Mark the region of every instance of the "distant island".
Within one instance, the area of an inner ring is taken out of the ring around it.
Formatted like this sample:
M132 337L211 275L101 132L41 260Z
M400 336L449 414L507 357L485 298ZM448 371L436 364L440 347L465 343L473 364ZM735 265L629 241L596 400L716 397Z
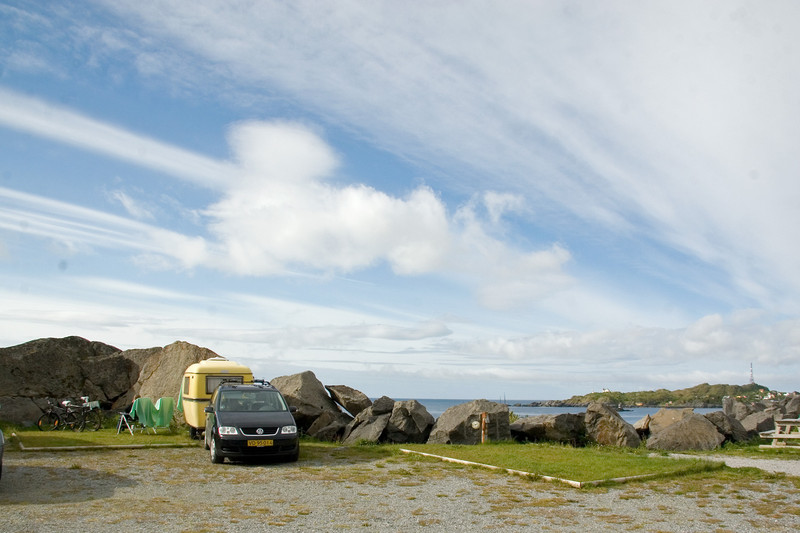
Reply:
M553 400L532 402L527 404L520 404L516 406L547 407L583 407L593 402L599 402L623 408L644 407L666 407L721 408L725 397L733 397L744 402L754 402L775 397L780 394L772 391L767 387L754 383L746 385L727 385L723 384L711 385L705 383L690 388L671 391L664 389L652 391L622 392L605 390L601 392L594 392L580 396L574 396L566 400Z

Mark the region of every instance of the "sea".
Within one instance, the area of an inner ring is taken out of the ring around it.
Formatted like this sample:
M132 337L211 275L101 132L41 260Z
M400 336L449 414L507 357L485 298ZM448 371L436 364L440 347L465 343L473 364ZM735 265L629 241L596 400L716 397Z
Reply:
M585 412L585 407L534 407L527 405L536 401L534 400L491 400L509 405L509 410L521 418L530 416L543 415L553 415L567 413L579 414ZM438 418L447 408L471 401L460 399L417 399L428 411L434 418ZM619 411L620 416L628 423L633 424L648 415L652 415L659 411L659 407L635 407L623 409ZM721 408L695 408L694 411L699 414L704 414L721 410Z

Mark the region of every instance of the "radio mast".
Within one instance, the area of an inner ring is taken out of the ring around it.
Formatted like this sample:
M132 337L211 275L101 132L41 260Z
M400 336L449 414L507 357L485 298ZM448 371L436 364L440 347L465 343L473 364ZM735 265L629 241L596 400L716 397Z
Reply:
M754 384L753 367L752 361L750 364L750 375L749 382L751 385Z

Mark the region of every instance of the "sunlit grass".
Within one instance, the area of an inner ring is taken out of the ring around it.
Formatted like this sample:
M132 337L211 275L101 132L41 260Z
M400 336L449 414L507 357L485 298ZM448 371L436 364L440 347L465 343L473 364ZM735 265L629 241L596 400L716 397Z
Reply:
M78 432L69 430L41 431L34 427L23 427L8 425L3 425L2 429L6 438L9 442L8 451L19 449L18 442L25 448L50 448L54 449L81 446L153 445L193 445L201 446L203 442L190 439L187 429L180 428L176 430L161 428L154 434L152 430L143 431L135 430L132 436L126 429L117 434L116 425L96 431L88 431Z
M635 450L613 447L590 447L580 448L551 444L496 443L484 445L409 445L404 448L416 451L531 473L538 475L583 482L637 476L663 476L702 472L721 468L720 464L698 459L674 459L659 455L653 455L644 450Z

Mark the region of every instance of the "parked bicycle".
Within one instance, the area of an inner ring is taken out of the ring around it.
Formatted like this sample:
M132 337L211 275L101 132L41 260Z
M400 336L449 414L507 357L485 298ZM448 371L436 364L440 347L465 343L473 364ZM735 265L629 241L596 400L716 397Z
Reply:
M38 420L37 425L38 429L42 431L50 431L63 428L66 414L66 408L56 403L54 399L48 398L48 406Z
M86 429L97 431L103 426L104 418L99 406L99 402L89 402L87 397L81 397L80 402L69 400L62 400L60 404L48 398L48 406L37 422L37 427L42 431L49 431L61 429L70 429L76 431L82 431Z
M77 426L72 428L80 432L86 429L92 431L96 431L102 428L104 420L103 415L99 407L99 401L89 402L89 397L81 397L82 404L72 404L67 408L77 415Z

